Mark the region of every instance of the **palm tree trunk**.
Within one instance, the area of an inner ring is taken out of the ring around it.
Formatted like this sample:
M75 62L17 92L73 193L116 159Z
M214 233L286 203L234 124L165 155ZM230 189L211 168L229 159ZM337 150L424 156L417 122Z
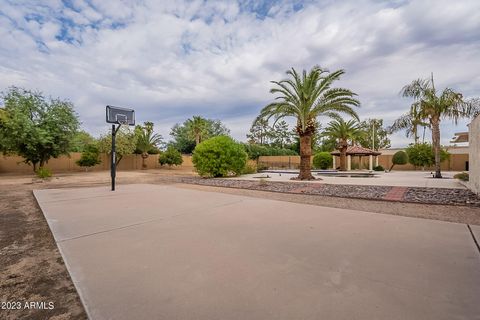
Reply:
M195 137L195 145L198 145L200 142L200 136L198 133Z
M300 180L311 180L315 179L311 173L311 157L312 151L311 147L312 139L312 133L308 133L300 136L300 172L298 178Z
M347 171L347 157L348 141L341 139L340 142L340 149L339 147L340 155L340 171Z
M142 170L147 169L146 160L148 157L148 153L144 153L141 155L142 159Z
M432 141L434 150L435 162L435 173L434 178L442 178L440 164L441 163L440 158L440 136L439 119L438 119L433 118L431 123L432 127Z

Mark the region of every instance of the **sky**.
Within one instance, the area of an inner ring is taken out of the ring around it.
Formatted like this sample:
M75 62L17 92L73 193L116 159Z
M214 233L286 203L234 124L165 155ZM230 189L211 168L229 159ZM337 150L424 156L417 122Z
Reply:
M135 108L137 123L153 121L157 130L168 140L171 126L194 115L221 120L231 131L233 137L242 141L261 108L273 100L270 80L284 80L287 69L307 70L316 65L331 70L345 69L346 73L334 86L350 88L361 100L360 119L383 118L386 126L408 110L412 101L399 95L403 86L418 78L427 78L433 72L437 88L451 87L467 97L480 97L480 0L414 0L295 1L291 0L240 1L80 0L0 0L0 92L12 86L41 91L46 95L70 100L74 104L84 129L96 136L107 131L109 127L105 122L105 105ZM441 126L442 144L448 144L454 132L467 131L467 121L460 121L456 126L446 119ZM401 132L390 137L394 148L404 146L412 141ZM320 122L326 124L329 120L321 117Z

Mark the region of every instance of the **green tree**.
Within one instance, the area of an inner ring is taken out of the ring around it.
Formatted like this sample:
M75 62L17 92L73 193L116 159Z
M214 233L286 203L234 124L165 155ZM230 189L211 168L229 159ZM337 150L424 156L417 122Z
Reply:
M196 169L200 176L209 177L224 177L233 174L237 175L241 174L246 165L247 155L243 146L227 136L219 136L207 140L199 144L195 149L192 157L192 161Z
M116 135L115 143L116 151L116 164L118 165L124 156L128 154L133 154L135 150L137 144L135 132L132 130L130 130L128 126L121 126ZM111 131L101 136L98 143L98 147L101 153L111 154L112 141L111 140Z
M193 139L195 142L195 146L202 142L208 135L209 134L208 125L208 120L199 116L193 116L192 119L188 119L186 123L187 131L190 139Z
M434 149L431 144L427 143L419 143L410 145L405 150L408 156L408 162L417 167L432 167L435 163L435 156ZM440 163L448 159L450 155L444 148L441 148L440 153Z
M71 141L69 151L72 152L83 152L85 148L86 147L96 142L95 138L87 132L83 130L80 130L76 132Z
M182 154L172 146L169 146L165 151L160 153L159 160L159 162L162 166L166 164L167 165L171 167L171 166L176 165L174 166L181 165L183 162Z
M144 126L137 125L135 129L136 143L136 150L141 154L142 160L142 169L147 169L146 160L149 156L149 153L153 150L158 149L158 145L162 142L162 137L160 134L154 133L154 124L151 122L144 122Z
M76 164L82 167L85 167L86 171L87 171L89 167L92 167L96 165L101 163L100 156L100 152L98 148L95 144L88 144L83 147L83 150L80 159L76 161Z
M288 145L292 144L292 133L286 121L282 120L274 124L271 133L272 141L273 139L272 145L276 147L283 148L284 148Z
M416 102L411 105L410 111L406 113L401 116L397 119L394 122L388 129L388 133L393 133L398 131L405 130L407 137L414 137L414 143L417 144L419 139L418 131L418 127L422 127L425 135L425 129L430 125L423 120L419 110L420 102Z
M268 120L260 117L257 117L252 124L248 134L246 136L249 143L263 145L268 144L271 137L272 131L269 125Z
M391 142L388 136L389 135L389 131L383 127L383 119L367 119L359 123L359 127L363 134L358 137L358 143L363 147L375 150L390 148Z
M185 154L189 154L192 153L196 145L197 137L200 142L209 138L222 135L229 135L230 131L218 120L207 119L200 117L193 117L192 119L188 119L182 124L175 124L172 128L170 134L174 140L170 144L176 149ZM199 135L196 136L195 122L200 126L197 131Z
M347 157L347 149L349 145L352 145L361 138L363 137L364 132L360 128L357 121L354 119L348 121L344 121L341 117L336 117L336 119L330 122L325 129L322 134L327 137L336 141L338 150L340 151L340 171L347 171L346 155Z
M314 169L315 168L319 168L323 170L328 169L333 163L333 156L329 153L331 152L319 152L314 155L313 162Z
M5 106L1 109L0 126L0 134L2 151L8 153L15 153L24 158L25 163L32 165L35 172L38 165L42 167L48 160L68 153L73 138L79 127L79 122L72 103L64 100L56 99L47 99L39 92L35 92L19 88L13 87L1 95Z
M451 119L456 124L460 118L467 118L476 114L476 106L474 100L464 101L462 94L457 92L450 88L445 88L442 92L438 92L434 85L433 73L431 79L417 79L403 88L401 92L404 97L410 97L414 99L414 104L418 106L419 118L427 120L432 131L432 141L435 157L435 178L442 178L440 165L441 161L440 128L441 119Z
M408 158L408 156L406 152L402 151L399 151L395 153L392 158L392 164L389 170L390 171L392 170L395 165L402 165L407 164Z
M303 180L308 179L314 179L311 173L312 137L317 130L317 117L321 116L334 117L339 117L339 113L348 114L358 119L358 116L352 108L360 105L360 103L355 97L356 94L347 89L341 88L332 88L332 84L344 74L344 70L339 70L334 72L330 72L315 65L308 73L305 69L300 76L294 68L286 72L292 78L280 81L272 81L275 86L269 91L274 94L277 94L276 101L268 105L261 110L260 117L267 119L273 116L276 120L286 117L293 117L297 120L296 131L300 139L300 171L298 179Z

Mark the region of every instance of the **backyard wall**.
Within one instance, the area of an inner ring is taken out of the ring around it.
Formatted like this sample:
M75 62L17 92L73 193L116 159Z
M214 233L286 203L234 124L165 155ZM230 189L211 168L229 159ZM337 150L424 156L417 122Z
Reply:
M70 156L62 156L56 159L51 159L45 166L53 172L66 172L85 171L85 168L78 166L75 162L81 157L81 153L71 153ZM14 173L19 174L28 173L32 173L32 167L24 163L23 162L23 158L18 156L0 156L0 173ZM138 170L142 169L142 156L133 154L124 156L117 167L118 170ZM101 154L101 164L88 168L88 171L93 171L110 170L110 157L106 154ZM183 163L181 166L169 168L175 170L182 170L193 171L193 166L191 156L185 155L183 156ZM146 160L148 170L149 169L168 168L168 166L161 167L158 161L159 155L150 155Z
M469 186L475 193L480 194L480 138L480 116L478 116L469 124L469 144L470 148L469 153L470 157L469 176Z
M449 159L441 163L441 169L445 171L467 171L466 167L469 160L469 147L450 147L447 150L451 155ZM300 156L260 156L258 160L258 165L261 167L268 167L274 169L298 169L300 162ZM378 158L378 163L386 169L391 167L393 154L403 149L398 149L393 149L379 150L383 153ZM352 168L359 167L362 169L368 169L369 163L369 156L360 158L358 157L352 157ZM396 165L393 170L415 170L414 166L410 164L404 165ZM337 156L336 161L336 165L339 166L339 159ZM433 166L432 168L424 168L427 170L433 170Z

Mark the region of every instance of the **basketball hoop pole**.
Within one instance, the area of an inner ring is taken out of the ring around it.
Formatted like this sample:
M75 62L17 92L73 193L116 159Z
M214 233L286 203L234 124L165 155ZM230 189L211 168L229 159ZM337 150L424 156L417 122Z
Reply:
M116 169L116 151L115 142L116 134L119 129L121 125L120 123L116 129L115 124L112 124L112 138L111 157L111 191L115 191L115 187Z

